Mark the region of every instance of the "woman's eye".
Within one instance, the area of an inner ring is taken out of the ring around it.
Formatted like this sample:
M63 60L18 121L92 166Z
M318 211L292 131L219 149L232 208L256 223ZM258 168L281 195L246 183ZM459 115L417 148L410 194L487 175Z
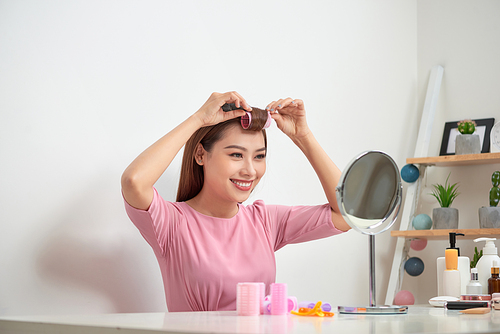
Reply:
M241 158L242 156L242 154L240 153L232 153L230 156L237 158Z
M266 155L264 154L260 154L262 155L258 155L257 154L256 159L265 159L266 157Z

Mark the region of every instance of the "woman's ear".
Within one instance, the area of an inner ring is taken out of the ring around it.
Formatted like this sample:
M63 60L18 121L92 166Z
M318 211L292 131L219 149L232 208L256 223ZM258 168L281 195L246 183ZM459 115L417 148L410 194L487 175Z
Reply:
M201 143L198 143L194 153L194 158L197 164L201 166L203 165L205 156L206 156L205 154L206 152Z

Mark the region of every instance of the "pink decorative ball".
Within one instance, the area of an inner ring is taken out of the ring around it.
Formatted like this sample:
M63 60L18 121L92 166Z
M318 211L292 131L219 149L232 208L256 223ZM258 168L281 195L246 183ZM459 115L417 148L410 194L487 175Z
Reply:
M413 239L410 244L410 248L416 251L420 251L424 249L426 247L427 243L427 239Z
M412 293L406 290L401 290L395 295L394 302L395 305L412 305L415 303L415 299Z

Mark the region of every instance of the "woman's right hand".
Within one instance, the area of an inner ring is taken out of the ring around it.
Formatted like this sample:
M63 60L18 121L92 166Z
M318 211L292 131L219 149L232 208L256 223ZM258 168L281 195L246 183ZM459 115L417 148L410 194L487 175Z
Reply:
M218 93L214 92L198 111L194 114L200 121L203 127L213 125L238 117L245 115L245 111L251 111L252 109L243 97L239 93L232 91L234 92ZM246 110L241 109L224 112L221 107L227 103L234 103L238 108L241 107Z

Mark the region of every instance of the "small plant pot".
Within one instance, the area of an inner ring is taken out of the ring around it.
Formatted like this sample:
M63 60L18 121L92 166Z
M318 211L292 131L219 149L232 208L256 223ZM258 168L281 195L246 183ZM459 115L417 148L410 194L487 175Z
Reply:
M433 229L458 229L459 215L458 209L454 208L433 208Z
M460 134L456 136L455 147L455 155L473 154L477 154L481 153L480 139L479 135L469 134Z
M500 207L482 207L478 209L479 217L479 222L480 228L500 228Z

